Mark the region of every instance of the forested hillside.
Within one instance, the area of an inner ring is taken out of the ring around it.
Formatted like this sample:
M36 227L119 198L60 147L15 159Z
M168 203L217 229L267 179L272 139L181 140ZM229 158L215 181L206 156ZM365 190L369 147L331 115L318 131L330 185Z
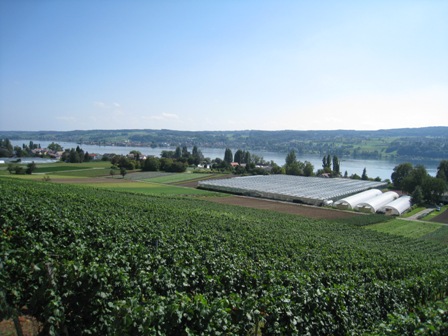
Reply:
M185 145L190 147L194 145L204 148L208 147L221 148L237 148L245 150L263 150L287 152L292 149L296 150L298 154L316 154L323 155L328 153L344 157L371 158L375 159L395 157L404 159L409 158L421 158L444 159L448 158L448 127L426 127L425 128L399 129L368 131L343 130L325 131L261 131L257 130L235 131L186 131L164 130L97 130L60 132L54 131L23 132L19 131L0 131L0 139L8 138L12 140L20 140L61 141L103 145L129 145L159 147L173 147Z

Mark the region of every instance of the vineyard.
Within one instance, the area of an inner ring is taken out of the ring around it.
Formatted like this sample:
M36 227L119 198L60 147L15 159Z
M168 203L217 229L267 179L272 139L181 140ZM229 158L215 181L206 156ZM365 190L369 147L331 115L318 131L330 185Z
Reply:
M211 203L201 200L178 197L149 196L76 186L0 178L0 320L25 315L34 317L41 323L41 335L313 335L407 334L440 335L448 333L448 246L416 239L400 237L365 229L363 225L384 219L377 215L353 217L345 222L315 219Z

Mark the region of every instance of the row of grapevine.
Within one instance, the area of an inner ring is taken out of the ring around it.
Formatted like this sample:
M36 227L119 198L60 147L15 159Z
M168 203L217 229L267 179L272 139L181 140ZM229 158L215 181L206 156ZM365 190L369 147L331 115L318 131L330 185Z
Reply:
M355 224L308 219L295 216L220 205L193 199L154 197L54 184L0 179L0 306L5 308L0 318L6 318L13 314L29 314L42 322L43 334L166 335L273 335L360 334L385 321L395 312L406 312L446 298L448 291L448 252L445 246L373 232Z

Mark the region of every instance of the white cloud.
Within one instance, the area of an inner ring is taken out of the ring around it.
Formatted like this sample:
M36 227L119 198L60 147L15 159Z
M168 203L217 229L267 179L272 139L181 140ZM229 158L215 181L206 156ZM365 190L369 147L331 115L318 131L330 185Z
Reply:
M142 119L147 120L153 120L162 121L171 120L171 121L175 120L179 120L179 116L175 114L167 113L163 113L159 115L147 116L143 116Z
M94 107L104 109L102 108L107 108L107 106L104 102L96 101L92 103L94 104L93 105Z
M111 104L100 101L94 101L93 104L94 107L100 109L116 109L121 108L121 105L119 103L115 102L111 103Z

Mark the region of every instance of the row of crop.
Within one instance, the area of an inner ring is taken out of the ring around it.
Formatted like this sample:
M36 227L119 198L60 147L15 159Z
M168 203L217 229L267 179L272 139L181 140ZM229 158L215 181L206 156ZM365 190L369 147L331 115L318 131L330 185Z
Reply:
M180 199L150 198L133 195L44 184L1 181L1 207L0 222L3 233L1 243L3 270L0 279L6 304L19 309L26 306L29 313L42 321L49 333L68 331L75 333L128 334L243 334L259 328L263 334L340 334L357 333L386 318L388 313L445 297L447 293L446 252L445 247L424 243L416 251L412 250L414 241L375 233L349 225L302 219L296 217L218 206L202 202Z

